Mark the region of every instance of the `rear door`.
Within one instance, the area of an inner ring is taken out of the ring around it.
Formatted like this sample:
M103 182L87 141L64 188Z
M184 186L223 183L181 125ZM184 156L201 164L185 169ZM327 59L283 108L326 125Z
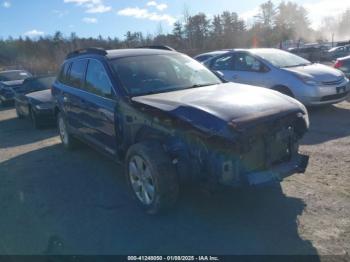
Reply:
M108 75L105 67L102 61L95 59L89 59L86 74L85 82L82 88L84 94L80 98L82 104L83 118L85 128L84 132L86 138L109 153L115 154L116 146L115 131L114 116L116 104L115 96L110 79Z
M78 59L80 60L75 60L71 63L67 78L67 83L63 89L62 87L62 93L63 105L68 121L69 125L73 132L84 132L84 115L85 105L81 96L81 90L84 84L85 80L85 74L87 66L88 60L86 59Z

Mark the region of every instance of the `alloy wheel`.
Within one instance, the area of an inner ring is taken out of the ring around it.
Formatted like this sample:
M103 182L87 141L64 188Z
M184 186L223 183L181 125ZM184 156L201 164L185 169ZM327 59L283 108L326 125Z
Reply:
M65 123L62 117L59 117L58 124L60 137L62 142L66 145L68 144L68 137Z
M135 155L130 159L129 164L129 177L131 184L133 190L137 197L143 204L147 205L151 205L155 198L155 186L150 167L144 159L137 155Z

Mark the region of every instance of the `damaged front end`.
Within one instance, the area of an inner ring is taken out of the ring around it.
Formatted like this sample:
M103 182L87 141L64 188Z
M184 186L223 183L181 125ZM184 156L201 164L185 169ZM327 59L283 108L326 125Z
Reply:
M235 142L223 141L214 137L206 144L211 146L205 150L208 154L205 163L210 180L215 180L224 185L260 185L280 181L286 177L296 173L304 173L308 164L309 157L298 152L299 146L298 142L304 134L308 128L308 124L307 115L291 113L282 117L272 118L268 120L260 118L261 123L257 123L253 121L229 123L233 130L237 134Z
M234 84L221 84L223 85L212 86L133 98L133 102L145 109L148 115L154 116L157 111L160 121L151 121L151 126L168 134L163 142L167 151L175 163L181 180L199 181L229 185L256 185L281 180L285 177L298 172L304 172L308 162L308 157L300 154L298 142L308 130L309 124L308 114L306 108L296 100L273 91L257 87L248 87Z

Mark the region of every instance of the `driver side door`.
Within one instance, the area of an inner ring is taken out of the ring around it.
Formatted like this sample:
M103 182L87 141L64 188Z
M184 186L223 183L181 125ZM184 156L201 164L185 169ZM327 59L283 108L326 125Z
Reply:
M271 75L270 70L264 63L252 55L248 53L242 52L236 52L233 58L233 77L235 81L239 83L257 86L266 87L270 87L273 81L273 79Z

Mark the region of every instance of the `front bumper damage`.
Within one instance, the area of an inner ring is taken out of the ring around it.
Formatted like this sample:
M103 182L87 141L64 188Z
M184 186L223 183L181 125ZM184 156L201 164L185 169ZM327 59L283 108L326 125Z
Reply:
M296 173L304 173L308 164L309 156L305 155L299 153L299 140L303 133L302 130L305 130L306 126L303 127L296 122L287 124L282 121L278 124L272 125L266 125L263 129L255 128L251 134L247 133L245 137L239 137L237 146L226 144L226 152L221 145L218 150L210 155L207 160L210 172L210 177L217 180L220 184L228 186L254 186L267 184L282 181L283 179Z
M307 167L309 159L309 156L300 154L298 154L292 158L291 161L272 167L266 171L255 172L251 173L245 175L248 185L252 186L268 184L274 182L278 182L283 180L283 179L296 173L304 173Z

